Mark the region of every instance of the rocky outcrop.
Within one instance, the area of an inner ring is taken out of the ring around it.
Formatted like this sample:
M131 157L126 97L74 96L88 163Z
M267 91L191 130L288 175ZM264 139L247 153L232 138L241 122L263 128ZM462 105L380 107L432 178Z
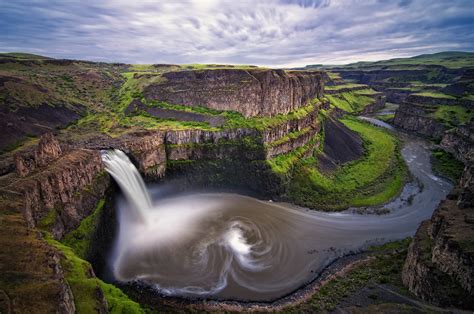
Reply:
M320 124L316 123L315 125L299 131L297 134L293 135L291 132L289 136L286 136L281 139L277 141L273 142L266 146L266 158L269 159L282 154L288 153L306 145L318 134L321 128ZM315 143L314 146L316 146L320 143Z
M319 168L322 172L327 173L335 170L342 164L361 158L364 154L363 141L357 133L347 128L343 124L332 117L329 117L324 120L324 141L323 152L318 155L318 164Z
M362 114L374 113L375 112L384 108L385 106L386 101L386 97L382 93L378 93L376 94L370 94L364 95L374 99L373 103L367 105L362 112Z
M420 104L430 106L451 105L449 106L459 105L463 106L467 108L474 108L474 101L469 100L465 99L453 98L455 97L449 98L433 97L415 94L412 94L407 97L406 101L411 103Z
M432 114L436 108L426 107L426 106L409 103L404 103L400 105L395 114L394 121L394 125L404 130L416 133L417 134L438 139L442 137L446 129L444 125L433 118Z
M450 131L445 133L440 144L444 150L449 152L455 156L459 160L465 163L474 162L474 122L464 126L460 126Z
M312 72L257 69L216 69L217 70L182 71L165 73L161 82L151 84L144 89L144 94L147 100L164 101L170 103L191 106L203 106L214 109L241 112L245 117L260 116L273 116L277 114L286 114L307 104L311 99L322 96L324 84L322 74L316 71Z
M67 232L77 227L82 219L90 214L108 187L109 181L108 177L105 173L99 152L88 150L74 150L66 154L42 171L15 182L12 188L23 195L25 219L30 227L34 227L40 224L49 229L55 238L59 239Z
M435 211L431 219L420 226L410 247L404 267L402 276L404 284L416 295L427 301L444 306L454 306L474 310L474 165L474 141L473 124L461 126L446 132L441 142L441 147L465 163L466 167L459 183Z
M40 137L39 143L34 149L27 153L17 154L15 156L15 163L17 174L23 177L27 175L31 172L37 167L41 167L47 165L60 157L62 153L59 143L52 133L46 133Z
M466 69L450 69L443 66L435 65L405 65L406 69L397 69L397 65L389 66L380 66L373 64L366 67L362 67L358 69L344 68L334 68L330 70L337 73L343 78L356 81L357 83L366 84L379 91L383 91L384 88L389 88L397 86L402 87L403 83L416 81L423 82L429 82L433 80L437 82L448 82L463 74ZM432 74L436 74L435 78Z
M474 168L472 164L467 167L459 184L437 208L430 221L426 221L420 226L410 247L403 271L402 278L404 283L411 291L424 300L443 306L454 306L474 310L474 197Z
M265 128L262 133L263 142L268 144L272 142L276 141L286 136L290 133L300 131L306 128L313 128L313 129L318 127L318 109L317 107L308 114L299 118L291 119L287 121Z
M0 293L3 294L3 299L0 295L0 312L5 313L75 313L76 310L72 291L64 276L64 271L60 261L61 256L59 252L43 240L40 233L29 229L21 210L22 204L18 198L12 199L9 195L2 194L1 203L2 210L0 216L2 223L0 230L0 245L2 249L0 253Z
M337 88L329 88L325 89L325 94L330 95L342 93L347 92L362 90L366 89L369 87L366 85L362 85L360 86L345 87ZM340 83L344 84L343 82ZM337 83L336 85L333 86L337 86Z
M145 112L150 115L157 118L161 119L181 121L206 122L213 127L218 127L222 126L225 122L225 118L221 116L217 115L213 115L203 114L192 112L188 112L170 109L151 106L147 106L137 99L134 99L129 105L125 111L126 114L132 114L136 113Z

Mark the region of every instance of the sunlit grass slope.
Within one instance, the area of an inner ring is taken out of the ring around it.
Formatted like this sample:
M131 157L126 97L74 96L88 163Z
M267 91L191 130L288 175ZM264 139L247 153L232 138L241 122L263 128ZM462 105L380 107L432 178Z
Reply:
M398 151L398 142L389 132L354 118L345 118L341 120L348 128L357 132L363 138L366 151L365 156L361 159L344 165L333 173L322 173L318 168L317 157L303 158L296 167L294 176L290 183L289 198L305 206L314 207L329 210L336 210L351 206L366 206L382 204L398 194L403 185L406 172L405 166Z

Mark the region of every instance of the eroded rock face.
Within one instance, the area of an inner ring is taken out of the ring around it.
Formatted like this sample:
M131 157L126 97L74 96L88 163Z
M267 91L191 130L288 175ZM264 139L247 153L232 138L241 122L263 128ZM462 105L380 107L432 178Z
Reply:
M15 157L15 162L17 174L23 177L27 175L37 167L41 167L47 165L60 157L62 153L62 150L59 143L52 133L46 133L40 137L39 143L36 148L28 153L17 154Z
M77 227L82 219L90 214L98 201L104 194L109 182L108 177L105 173L99 152L88 150L74 150L61 157L46 169L23 180L19 181L15 184L15 189L24 195L24 215L29 226L33 227L45 219L54 237L59 239L67 232Z
M190 106L204 106L212 109L237 111L247 117L256 116L273 116L277 114L285 114L306 105L309 100L323 95L323 81L321 72L308 72L298 71L288 72L281 70L251 69L246 70L240 69L227 69L223 70L210 70L169 72L162 75L165 79L162 83L153 84L144 89L144 94L147 100L154 100Z
M386 97L381 93L377 94L371 95L367 95L371 97L374 99L374 102L366 106L363 111L362 114L373 113L384 108L386 103Z
M318 160L320 168L323 172L329 172L335 170L340 165L360 158L364 155L363 141L361 137L355 132L349 129L336 119L330 117L324 120L324 130L325 132L323 154L318 155Z
M473 199L474 183L473 177L474 168L472 164L467 166L460 183L439 206L430 220L423 223L418 230L409 250L402 274L403 281L410 291L425 300L443 306L454 306L469 309L474 309L474 215Z
M446 129L443 124L435 120L431 115L434 112L435 108L425 107L410 103L402 103L396 112L394 119L394 125L407 131L413 132L417 134L429 137L438 138L442 137Z
M429 221L425 221L420 227L409 249L402 276L404 284L415 294L425 300L444 306L455 306L474 310L474 166L474 135L472 125L461 126L445 134L441 143L442 148L452 153L458 159L464 162L466 166L461 179L458 184L448 196L446 200L442 201Z
M440 144L443 149L453 154L458 159L466 163L470 162L474 162L474 123L470 123L469 125L464 126L460 126L449 132L445 133Z

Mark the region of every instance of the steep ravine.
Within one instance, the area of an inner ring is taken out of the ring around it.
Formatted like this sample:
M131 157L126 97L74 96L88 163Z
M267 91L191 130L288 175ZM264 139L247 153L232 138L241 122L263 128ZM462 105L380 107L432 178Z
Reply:
M2 162L1 192L4 197L2 203L9 206L10 210L3 213L4 231L19 229L10 237L1 237L6 247L22 241L25 233L33 235L34 239L23 245L25 252L38 252L38 258L31 258L28 265L24 265L27 260L17 261L21 254L15 255L9 249L5 251L7 255L1 255L2 264L17 271L7 282L1 282L1 288L9 297L1 300L2 307L28 311L35 307L26 288L37 285L49 272L45 270L42 279L34 276L35 264L54 268L54 274L50 279L51 290L43 289L38 295L43 301L45 309L64 308L66 312L73 312L75 300L87 309L89 305L106 312L112 301L110 289L95 279L92 268L84 264L86 273L74 268L76 263L84 263L69 249L55 240L69 241L68 234L75 234L81 237L74 240L89 245L91 240L88 236L96 225L95 216L108 193L113 189L109 176L105 174L100 155L100 149L117 148L127 152L148 180L154 181L183 175L190 185L206 187L226 186L233 190L244 188L248 192L263 195L276 195L282 192L282 178L274 174L266 160L272 157L308 143L319 131L318 113L319 103L308 106L308 101L319 95L323 84L313 72L307 76L313 80L306 82L298 72L286 84L290 84L299 91L295 94L294 108L306 105L308 109L295 116L288 116L264 129L238 128L215 131L190 128L179 130L136 131L117 137L94 134L90 136L69 139L69 133L65 132L57 137L47 134L42 137L37 145L31 145L5 156ZM263 81L254 93L261 94L264 88L270 88L269 94L265 101L270 103L279 97L271 96L271 84L266 86ZM89 299L94 290L89 290L85 295L75 293L91 284L97 284L97 296ZM285 73L266 71L268 80L285 78ZM12 281L15 276L29 276L29 282ZM99 254L91 260L100 270ZM57 290L64 298L50 297ZM187 189L185 181L180 179L180 188ZM66 285L75 275L72 286ZM19 264L15 269L9 265ZM290 112L290 108L282 113ZM65 272L60 271L65 266ZM51 256L52 262L47 261Z
M466 165L462 177L456 186L436 210L430 220L424 222L419 228L409 250L403 273L403 281L412 292L423 299L442 306L453 306L468 309L474 309L473 271L474 259L474 248L473 244L474 234L474 199L473 158L474 142L472 138L472 128L466 127L459 127L453 132L447 133L443 138L441 145L444 149L452 153Z
M141 172L149 181L168 182L175 180L177 189L186 190L196 186L206 189L224 187L228 190L269 198L275 198L284 193L289 176L275 173L267 161L301 148L305 149L301 156L310 156L315 148L319 146L322 125L320 111L326 104L321 100L314 103L309 111L261 128L237 128L214 131L195 128L168 130L145 130L135 131L116 136L94 134L87 138L78 138L61 133L57 139L49 134L43 136L38 144L10 156L8 160L15 162L15 167L6 166L0 183L2 195L9 205L2 221L6 224L4 231L12 233L11 239L2 238L8 248L19 244L25 234L29 240L24 244L25 252L19 252L18 259L28 250L39 253L30 259L32 265L37 264L48 269L43 277L35 277L35 271L20 262L13 277L30 275L32 288L37 282L46 281L51 284L51 290L44 289L38 294L46 309L62 308L66 312L74 311L74 287L69 287L60 262L70 258L47 234L51 234L55 240L64 240L67 235L81 228L83 222L93 216L107 197L109 203L101 213L102 223L114 223L103 219L104 212L112 217L111 194L116 191L100 160L100 150L114 148L121 149L129 155ZM186 102L191 106L205 104L217 109L236 109L246 116L285 114L306 106L310 100L323 96L321 78L316 74L285 73L278 71L267 71L247 72L238 70L227 78L222 72L182 73L171 73L161 87L154 86L144 91L147 99ZM29 300L29 293L21 290L21 280L11 287L2 282L1 288L9 296L6 305L26 311L33 309L35 304ZM86 269L87 280L94 280L94 306L104 313L108 310L106 287L96 281L93 269L89 265ZM194 89L203 89L200 74L219 84L206 86L202 95L187 91L173 93L190 74ZM105 250L102 242L88 252L98 257L90 259L99 271L103 265L103 255L91 253ZM8 249L0 258L7 265L17 263L13 250ZM114 231L109 225L110 229L95 235L93 241L103 237L109 240ZM255 96L260 106L253 108L244 96L248 92ZM246 82L251 73L257 81ZM291 106L285 108L281 98L289 102ZM219 94L223 87L227 91L222 98ZM221 107L222 99L226 99L226 108ZM456 137L445 142L450 143L458 141ZM464 147L461 142L451 146ZM412 234L412 228L402 234ZM428 212L429 208L423 211L423 218ZM290 94L281 93L280 87ZM209 103L202 103L203 99L209 99ZM358 151L354 159L361 155Z

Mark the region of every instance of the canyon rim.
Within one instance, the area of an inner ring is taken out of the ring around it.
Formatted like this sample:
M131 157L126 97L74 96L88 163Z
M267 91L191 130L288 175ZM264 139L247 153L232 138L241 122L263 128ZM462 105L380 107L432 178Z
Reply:
M468 1L430 3L424 0L364 3L349 1L267 1L253 3L218 1L161 2L128 4L114 1L93 4L36 2L1 3L0 69L0 313L97 313L228 312L352 313L457 312L474 310L474 52L471 21L474 13ZM374 10L392 18L393 23L378 15L367 18ZM47 39L36 30L55 35Z

